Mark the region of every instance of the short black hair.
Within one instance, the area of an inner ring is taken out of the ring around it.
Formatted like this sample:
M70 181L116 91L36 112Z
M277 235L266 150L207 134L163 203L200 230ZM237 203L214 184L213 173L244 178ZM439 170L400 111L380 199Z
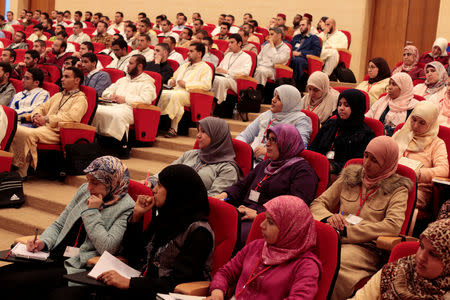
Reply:
M64 70L68 70L73 71L74 75L75 78L79 78L80 80L80 84L78 85L82 85L82 84L84 80L84 75L82 71L78 68L73 67L69 67Z
M86 53L81 56L82 58L86 58L91 62L93 62L98 63L98 59L96 55L94 53L90 52Z
M231 34L229 37L229 39L235 39L237 43L242 43L242 41L243 43L242 38L240 34Z
M53 21L49 18L48 18L44 21L48 21L47 22L51 27L53 25Z
M199 21L202 26L204 23L202 19L197 19L193 22L198 21Z
M144 18L148 17L147 16L145 12L142 12L138 13L138 16L142 16Z
M119 33L115 33L113 36L117 37L116 40L124 40L124 37Z
M118 11L114 14L119 14L123 19L124 14L123 16L123 12Z
M19 33L21 34L23 40L24 39L26 38L26 36L25 32L21 31L16 31L16 34Z
M57 15L63 15L65 14L61 11L57 11Z
M221 26L224 25L226 26L229 31L231 27L231 24L227 22L223 22L222 21Z
M242 26L247 26L252 30L250 31L254 32L254 28L255 29L253 25L249 23L247 23Z
M249 24L252 24L256 30L257 26L258 28L258 22L255 20L251 20L250 19Z
M199 30L196 34L196 35L199 34L203 34L204 37L209 37L209 35L207 31L205 30Z
M76 23L75 21L73 25L75 26L76 25L82 28L83 28L83 24L79 21L76 21Z
M165 50L169 53L170 52L170 48L168 44L166 43L160 43L155 46L159 46Z
M149 42L151 41L151 39L149 35L147 34L142 34L138 36L140 37L138 38L143 37Z
M108 24L104 21L100 20L97 24L98 27L98 23L99 24L101 23L105 25L105 28L108 28Z
M41 69L37 68L29 68L31 69L27 69L27 73L28 72L32 75L32 79L33 81L37 81L39 82L38 86L41 87L44 81L44 73Z
M196 14L199 18L201 18L201 14L199 12L195 12L192 14Z
M188 32L188 36L191 38L193 34L193 30L191 28L187 27L185 27L184 29L183 27L183 31L185 28Z
M251 18L253 18L252 14L250 13L245 13L244 16L247 15Z
M37 60L35 59L39 60L40 58L40 54L35 50L28 50L24 53L27 54L29 54L31 56L33 60Z
M12 68L11 65L5 62L0 62L0 66L3 70L4 73L8 73L10 78L12 72ZM4 49L7 50L11 50L9 49Z
M15 62L17 55L15 51L16 50L5 48L3 51L3 52L6 51L10 52L10 57L14 58L13 59L13 62Z
M233 15L229 14L228 13L227 17L230 17L234 22L235 18Z
M208 41L209 46L212 46L214 42L212 38L208 36L208 37L203 38L203 40Z
M155 18L158 19L165 20L168 18L164 15L162 14L160 15L159 15Z
M59 40L61 41L61 48L64 48L66 51L67 47L67 43L64 39L58 38L54 41Z
M60 24L59 24L54 27L56 28L57 27L61 27L62 31L65 31L65 26L64 26Z
M166 38L165 36L165 40L167 38L171 40L172 44L176 44L176 39L172 36L167 36Z
M38 43L40 46L45 48L46 46L46 42L42 40L37 40L33 43Z
M94 52L95 49L93 44L91 43L93 42L86 41L82 43L82 45L86 45L88 49L88 51L93 52Z
M132 57L135 57L137 66L138 65L141 64L144 69L146 66L146 59L143 55L139 54L136 54L132 55Z
M119 46L120 49L127 49L128 47L128 46L127 42L123 39L117 39L112 42L111 47L116 45Z
M196 51L202 53L201 57L203 57L205 53L206 49L205 51L205 46L200 42L193 42L188 46L194 46Z
M67 57L63 60L65 61L70 60L72 65L74 65L81 60L78 57L74 56L70 56L68 57Z
M37 29L41 31L44 29L42 25L43 24L37 23L39 24L35 24L33 27L33 29Z
M98 12L97 13L93 14L99 18L100 18L104 15L102 13Z
M144 18L139 21L142 23L147 27L151 27L151 23L149 19L148 18Z
M221 14L219 15L224 18L228 15L225 14Z
M137 32L137 28L134 24L130 24L125 27L130 27L131 28L133 32Z
M63 31L58 32L56 35L57 37L59 35L64 38L64 39L68 37L68 36L67 32L63 30Z
M74 12L74 15L79 15L81 18L82 16L83 15L81 11L78 10Z

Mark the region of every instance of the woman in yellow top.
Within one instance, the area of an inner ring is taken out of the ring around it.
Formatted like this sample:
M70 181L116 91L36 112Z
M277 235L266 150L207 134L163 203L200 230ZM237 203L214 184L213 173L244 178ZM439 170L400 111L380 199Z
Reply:
M385 59L380 57L377 57L370 60L368 66L368 80L362 81L357 87L357 89L367 92L369 94L370 102L370 106L376 101L377 101L381 94L387 92L387 88L389 83L390 73L390 68Z

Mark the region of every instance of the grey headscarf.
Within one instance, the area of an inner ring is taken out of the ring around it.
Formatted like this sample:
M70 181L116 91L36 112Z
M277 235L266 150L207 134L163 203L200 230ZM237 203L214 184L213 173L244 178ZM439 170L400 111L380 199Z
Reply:
M202 128L211 139L210 145L208 147L199 150L199 157L201 161L207 164L211 164L225 162L231 162L235 163L235 154L229 127L227 123L222 119L214 117L207 117L199 121L199 123Z
M301 95L297 88L291 85L281 85L275 89L274 93L277 92L279 97L282 103L282 112L274 113L273 118L277 119L272 122L272 126L282 123L286 123L293 124L293 121L304 115L301 111Z
M425 72L428 67L430 67L434 68L439 75L439 77L438 81L431 86L426 80L425 83L427 86L426 92L429 94L433 94L444 88L447 80L448 76L447 72L445 68L440 62L434 61L426 64L425 69L424 67Z

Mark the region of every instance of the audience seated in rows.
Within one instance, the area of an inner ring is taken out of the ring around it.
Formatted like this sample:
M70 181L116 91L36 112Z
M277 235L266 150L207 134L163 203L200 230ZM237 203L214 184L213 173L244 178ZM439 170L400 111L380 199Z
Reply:
M9 63L7 63L2 61L1 63L0 61L0 105L3 105L8 106L8 105L13 97L16 93L16 91L13 85L9 80L12 73L12 69ZM6 52L4 50L2 54Z
M228 124L222 119L211 117L207 117L199 121L199 124L197 137L199 149L190 150L184 153L182 156L171 163L172 165L181 164L191 167L197 172L206 188L209 196L216 195L224 190L236 182L240 176L241 171L235 161L235 154ZM154 187L158 184L158 173L148 178L147 186Z
M286 64L290 57L290 48L283 42L282 37L282 30L278 27L274 27L269 29L269 34L268 43L263 46L258 56L257 65L255 72L254 77L257 81L257 84L264 86L266 85L267 79L275 80L275 64Z
M439 112L437 105L428 101L422 101L417 104L411 113L403 127L392 136L396 140L399 146L399 158L406 158L420 163L421 167L415 169L418 184L416 208L420 210L426 211L430 209L429 205L431 200L432 192L432 178L437 177L447 177L449 173L449 167L445 142L437 136L439 131L439 124L438 120Z
M401 72L402 73L397 73L391 76L388 87L388 93L373 104L370 109L364 116L379 120L384 126L386 135L390 136L394 133L395 127L401 123L404 123L415 106L419 101L413 98L413 84L411 78L408 74Z
M99 105L93 120L92 125L96 127L96 132L101 135L108 136L120 141L125 145L128 139L128 134L129 126L134 124L133 110L131 106L134 103L142 103L151 104L156 97L156 90L154 80L150 75L144 73L144 68L146 64L145 57L138 54L131 57L127 66L127 75L119 79L103 91L102 97L113 102L113 105ZM123 155L127 157L130 149L125 146Z
M388 87L391 74L390 69L387 63L383 57L377 57L370 60L368 64L368 79L361 82L356 88L361 90L365 92L369 95L370 106L378 100L381 94L386 93Z
M59 125L62 122L79 122L87 111L87 99L83 92L80 91L80 85L83 81L84 77L82 71L76 68L70 68L65 70L61 79L63 91L54 95L42 105L37 107L31 114L31 118L34 128L22 126L18 126L17 130L10 149L14 155L12 164L18 167L18 172L21 177L26 177L28 168L31 165L35 170L38 162L37 149L37 143L43 143L52 144L60 142Z
M322 49L320 57L324 62L323 72L330 76L333 71L337 66L339 61L339 54L337 49L342 48L347 49L348 45L348 41L347 37L344 33L337 29L335 20L331 18L328 18L325 23L323 30L318 36L322 41Z
M14 30L12 26L10 25L18 25L18 21L13 19L13 13L10 11L8 11L7 15L7 19L6 21L3 15L0 15L0 30L7 31L11 33L12 34L14 34ZM11 17L11 21L10 19Z
M4 49L28 49L28 45L26 42L26 34L22 31L16 31L14 35L13 42Z
M37 107L41 105L45 102L50 98L49 92L41 88L44 81L44 74L42 70L37 68L28 68L24 75L22 79L23 87L23 91L19 92L14 96L9 104L9 107L13 108L16 112L19 117L23 116L23 115L32 113Z
M14 19L14 13L12 11L8 11L6 17L7 15L7 22L5 22L9 25L18 25L20 24L18 20L16 19ZM3 28L2 30L4 30Z
M352 300L378 299L398 299L400 294L403 299L445 299L448 294L448 283L450 275L450 260L449 251L450 219L446 218L429 224L427 228L420 236L419 246L415 254L400 258L396 261L387 264L370 279L363 288L358 291Z
M75 22L73 25L73 34L68 37L68 42L74 42L80 44L87 41L91 41L91 38L87 34L83 32L83 26L81 22Z
M164 43L168 44L170 52L169 53L168 59L175 60L179 65L180 66L185 63L185 59L183 57L179 52L175 51L176 41L174 37L170 36L166 37L165 37L163 41Z
M417 85L413 88L413 93L423 97L427 100L431 101L435 103L444 97L445 90L445 86L448 76L448 75L444 67L441 63L437 61L433 61L426 64L424 70L425 70L426 78L425 82Z
M127 43L122 39L123 40L117 39L119 40L114 40L112 43L111 49L113 52L115 57L112 61L106 68L112 68L120 70L126 73L130 59L133 56L127 52L128 47Z
M168 62L169 46L165 43L161 43L155 46L154 54L154 60L146 63L145 70L147 71L151 71L159 73L162 77L162 84L167 84L169 79L173 76L174 71Z
M300 198L293 196L279 196L264 204L266 211L266 218L261 225L264 238L253 241L247 245L240 251L225 265L217 271L210 286L211 296L209 300L223 299L229 288L235 288L235 299L255 299L264 300L289 298L308 299L313 299L318 289L318 282L322 268L321 262L313 252L316 245L317 233L313 218L306 203Z
M215 71L215 76L212 88L212 92L217 100L217 104L221 104L226 98L228 89L230 89L237 94L237 87L236 78L241 75L249 77L252 66L252 60L250 55L241 50L242 40L240 34L232 34L229 38L229 51L225 56Z
M149 48L151 41L149 35L140 35L138 39L138 44L136 49L130 52L130 56L137 54L143 55L146 59L146 62L150 62L154 60L155 51L153 49Z
M119 251L123 235L127 226L127 220L133 211L134 201L128 194L129 174L127 167L118 159L110 156L103 156L93 161L85 170L87 182L83 184L58 218L36 240L32 239L28 240L27 245L28 251L35 251L44 250L49 251L54 263L46 264L22 264L14 263L0 268L0 277L4 285L3 292L7 295L13 295L18 299L24 299L35 296L35 287L39 285L39 296L47 299L50 292L55 288L67 286L67 282L61 276L81 272L85 269L89 259L99 255L105 251L115 254ZM79 248L79 254L68 258L63 255L67 246L74 246Z
M427 53L425 53L420 57L419 62L425 64L433 61L437 61L444 65L448 63L448 55L446 50L448 45L447 39L439 37L441 38L438 38L434 41L433 46L431 52Z
M199 89L209 91L211 87L213 73L210 67L207 63L202 61L202 58L205 52L205 46L199 42L193 42L189 47L188 62L180 66L168 82L168 83L173 89L163 91L159 100L158 105L161 109L161 115L167 115L171 120L171 127L165 137L173 137L177 136L178 125L184 113L184 106L190 106L190 90Z
M249 38L250 36L248 32L241 29L238 32L242 39L242 50L249 51L251 51L258 55L258 49L253 43L249 43ZM227 52L229 51L228 49Z
M324 72L320 71L315 71L308 79L306 88L308 93L301 100L301 108L310 111L314 113L318 116L320 124L322 124L332 115L336 108L338 100L339 92L333 89L330 85L329 77Z
M188 48L189 45L191 41L193 34L192 28L186 27L182 29L179 36L179 40L176 45L176 47L181 47Z
M293 70L293 77L296 81L300 81L304 74L304 71L308 69L307 55L311 55L320 56L321 50L321 46L319 38L315 35L312 35L310 31L311 27L311 22L306 19L300 21L299 28L299 34L295 35L291 41L292 49L293 50L292 55L293 56L290 65Z
M368 145L364 153L364 165L350 165L343 170L339 178L320 196L313 201L310 207L311 213L317 221L324 221L341 232L342 240L340 266L339 272L331 299L348 299L352 294L355 286L360 280L377 272L381 258L376 248L366 244L374 241L381 233L385 235L399 235L405 217L408 195L408 190L412 188L410 179L396 174L399 152L398 146L393 138L385 136L381 136L373 139ZM351 214L362 218L361 222L350 225L346 219Z
M219 58L210 51L211 48L212 50L213 44L214 46L213 41L211 37L204 37L201 41L202 43L205 47L205 54L202 59L203 61L212 63L213 64L215 68L217 68L219 64Z
M296 127L301 137L306 146L310 141L310 136L312 132L312 120L301 111L300 102L301 93L294 87L289 85L281 85L274 90L274 95L272 101L270 110L267 111L261 114L243 131L238 135L236 139L243 141L251 145L252 149L253 149L256 161L262 161L266 154L266 140L267 130L272 127L279 124L290 124Z
M44 28L43 28L42 24L35 24L33 27L33 31L34 33L29 36L27 40L31 41L33 42L37 40L41 40L46 41L47 39L47 38L43 33Z
M170 36L174 38L176 40L176 44L177 43L179 39L179 35L176 33L171 31L171 25L172 25L170 21L166 19L161 22L161 29L162 31L159 35L158 33L158 37L166 37Z
M220 199L224 199L238 208L241 218L241 242L245 242L253 222L257 214L265 211L264 204L272 198L283 195L291 195L299 197L308 205L313 201L318 182L317 176L310 164L304 159L299 156L305 148L303 141L297 129L292 124L278 124L268 129L266 137L267 159L259 164L243 179L234 184L215 197Z
M88 52L82 55L81 60L81 69L85 75L83 85L91 87L95 89L98 96L102 96L104 90L110 86L112 82L109 74L108 73L97 68L98 60L97 56L93 53Z
M439 100L436 104L438 105L440 115L439 116L439 124L448 127L450 127L450 76L448 79L447 77L446 87L446 91L443 98Z
M363 158L364 152L368 144L375 136L374 132L364 122L365 102L366 104L365 96L362 92L356 89L343 90L338 99L337 118L327 120L322 126L314 139L308 149L325 155L329 159L330 174L339 175L347 161L353 158Z
M413 81L419 79L425 79L425 74L424 70L422 66L418 64L419 62L419 55L418 50L415 46L411 45L406 45L403 51L403 59L401 64L392 71L392 75L399 72L403 72L408 73L411 77Z
M27 69L36 68L38 68L38 63L41 58L39 53L37 51L33 50L27 50L25 53L24 57L24 61L17 64L15 68L14 78L17 79L22 80L23 76L24 76ZM47 70L42 70L42 72L44 76L44 81L48 81L50 80L50 76Z
M66 52L67 44L68 43L61 38L57 38L53 43L51 48L47 48L45 57L44 61L45 63L54 64L58 66L61 70L63 67L63 65L66 58L72 55L72 52ZM52 55L49 55L51 51Z

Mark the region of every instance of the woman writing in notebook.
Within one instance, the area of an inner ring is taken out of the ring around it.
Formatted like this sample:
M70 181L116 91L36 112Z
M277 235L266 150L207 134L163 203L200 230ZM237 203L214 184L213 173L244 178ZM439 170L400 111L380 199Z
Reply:
M49 251L53 263L33 264L12 264L0 268L0 283L3 292L11 292L18 300L29 296L33 298L46 295L54 288L67 285L62 276L66 274L78 273L84 271L88 260L92 257L99 256L105 250L113 254L118 251L126 226L128 216L132 213L134 201L128 194L129 175L127 167L117 158L109 156L105 156L96 159L84 170L88 181L79 188L72 201L68 204L63 212L41 235L38 239L30 239L27 243L27 251Z
M393 138L397 141L399 148L400 164L404 161L416 171L418 186L416 207L420 210L426 210L431 199L432 185L432 177L448 177L449 169L446 146L443 140L438 137L439 127L439 110L436 104L429 101L423 101L418 103L407 120L403 127L394 134Z

